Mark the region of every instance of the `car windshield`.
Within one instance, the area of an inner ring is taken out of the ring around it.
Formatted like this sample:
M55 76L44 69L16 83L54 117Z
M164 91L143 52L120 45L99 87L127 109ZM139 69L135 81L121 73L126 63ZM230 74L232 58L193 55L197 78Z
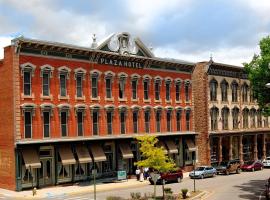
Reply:
M196 167L196 171L202 171L206 168L202 167L198 167L197 169Z
M223 161L219 164L222 166L226 166L228 162L229 161Z
M253 161L247 161L246 163L247 165L251 165L255 162Z

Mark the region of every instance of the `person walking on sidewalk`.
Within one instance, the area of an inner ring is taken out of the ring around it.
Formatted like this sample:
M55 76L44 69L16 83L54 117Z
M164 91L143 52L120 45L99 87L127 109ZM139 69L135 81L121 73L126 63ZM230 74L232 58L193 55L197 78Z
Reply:
M137 180L138 182L140 178L140 173L141 171L138 167L135 172Z
M140 170L140 179L139 177L141 183L142 182L144 181L144 171L142 167Z

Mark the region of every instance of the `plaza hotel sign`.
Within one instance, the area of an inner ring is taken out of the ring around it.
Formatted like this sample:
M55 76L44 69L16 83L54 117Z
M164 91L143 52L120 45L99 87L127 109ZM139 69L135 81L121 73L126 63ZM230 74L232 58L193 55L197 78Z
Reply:
M100 57L99 59L98 57L97 63L100 64L111 65L123 67L132 68L142 69L143 67L143 63L139 62L123 60L119 59L114 59L102 57Z

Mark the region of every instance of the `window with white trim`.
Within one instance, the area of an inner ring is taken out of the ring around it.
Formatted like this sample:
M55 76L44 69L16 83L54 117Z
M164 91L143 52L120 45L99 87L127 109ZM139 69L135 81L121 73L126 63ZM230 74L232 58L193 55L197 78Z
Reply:
M93 109L92 114L92 119L93 131L93 135L99 135L99 110L97 109Z
M156 112L156 132L161 132L161 116L162 110L160 109L159 108Z
M133 133L138 133L138 110L134 110L132 114L133 114Z
M177 110L176 113L176 125L177 131L182 131L181 120L182 122L182 111L181 110Z
M83 78L81 74L77 74L76 79L76 96L79 97L83 97Z
M176 93L176 101L180 101L181 99L181 91L180 93L181 89L181 81L177 81L175 84L175 87L176 91L175 89Z
M137 95L138 97L137 92L137 88L138 80L137 79L133 79L132 82L132 99L135 99L133 100L137 99Z
M45 138L49 138L50 136L50 111L43 111L43 137Z
M92 98L98 98L98 84L99 74L95 72L96 73L92 73L91 76L91 92Z
M160 100L160 90L161 80L159 79L155 79L155 84L154 82L155 86L155 100L158 100L156 101Z
M170 101L171 97L170 91L171 89L170 90L171 86L171 80L167 79L169 80L166 80L165 84L166 96L166 101Z
M190 131L190 120L191 110L186 110L186 131Z
M25 138L32 138L32 112L30 111L25 111L24 114L24 132Z
M190 92L189 89L190 91L191 82L189 81L185 81L185 98L187 102L190 101Z
M71 70L68 68L64 66L59 68L58 69L59 77L60 81L59 79L60 83L60 97L67 97L67 81L69 78L69 74Z
M148 79L144 79L143 82L144 96L144 100L149 100L149 86L150 80Z
M68 134L68 111L64 110L61 110L60 113L61 129L61 133L62 137L66 137Z
M31 71L24 71L23 79L24 81L24 95L26 96L30 96L32 92L31 89L31 82L32 80L31 75Z
M166 115L167 130L167 132L171 132L172 130L172 126L171 128L172 125L171 124L172 110L167 110Z
M121 134L125 134L126 132L126 110L125 109L121 109L120 112L120 132Z
M148 109L146 109L144 113L145 127L145 131L146 133L150 133L150 110Z
M222 114L221 112L222 116L222 129L224 130L228 130L228 122L229 112L229 108L225 107L222 109Z
M84 110L78 109L76 115L77 113L77 135L79 136L83 136L84 134L84 122L83 124L84 118Z
M108 135L112 135L113 133L113 111L112 110L108 110L107 113L107 133Z
M42 81L42 92L43 96L49 96L50 94L50 77L48 72L43 72Z
M124 99L126 95L125 92L125 88L127 76L122 74L120 75L119 76L118 84L119 86L119 99Z

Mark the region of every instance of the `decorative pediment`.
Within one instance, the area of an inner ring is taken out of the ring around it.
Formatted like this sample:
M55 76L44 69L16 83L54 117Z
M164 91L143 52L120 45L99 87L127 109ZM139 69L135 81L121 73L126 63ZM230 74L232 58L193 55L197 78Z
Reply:
M96 49L104 51L116 52L120 54L121 55L135 55L145 57L150 57L150 58L154 57L154 56L150 49L144 45L140 39L138 38L134 38L128 33L125 32L117 34L113 34L103 41Z

